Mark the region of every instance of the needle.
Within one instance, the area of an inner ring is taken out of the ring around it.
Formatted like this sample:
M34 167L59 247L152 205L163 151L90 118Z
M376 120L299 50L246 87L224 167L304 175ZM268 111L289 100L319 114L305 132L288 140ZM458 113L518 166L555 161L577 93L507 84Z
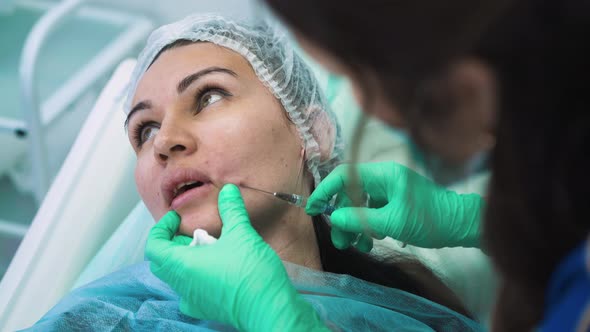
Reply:
M271 192L251 187L244 185L240 185L245 188L250 189L273 196L292 205L298 206L299 207L305 209L307 201L307 198L303 196L295 194L291 194L279 192ZM335 211L335 207L331 205L326 205L323 210L323 214L330 215Z
M275 193L267 191L264 190L251 187L241 184L240 186L244 188L245 188L257 191L263 193L268 194L274 196L275 196Z

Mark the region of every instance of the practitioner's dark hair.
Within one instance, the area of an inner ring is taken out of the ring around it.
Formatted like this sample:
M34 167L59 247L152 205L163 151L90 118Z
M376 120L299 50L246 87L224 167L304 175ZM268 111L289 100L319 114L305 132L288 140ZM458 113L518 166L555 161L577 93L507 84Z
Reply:
M547 303L545 296L550 278L561 260L588 237L590 230L587 199L590 195L590 114L588 110L586 82L590 71L590 47L588 43L590 32L590 2L581 0L532 0L518 2L509 10L484 34L474 50L474 54L488 62L498 77L500 92L500 115L497 130L497 141L491 164L493 173L489 189L489 199L484 232L484 243L494 262L503 276L504 281L499 293L494 322L496 330L530 330L541 321Z
M589 236L590 226L587 200L590 195L590 113L588 109L586 81L590 72L590 2L582 0L506 0L390 1L366 0L362 2L337 0L265 0L269 5L298 33L338 58L353 70L356 79L366 87L364 72L375 73L398 112L404 112L412 134L418 143L422 141L417 128L437 123L446 117L450 109L445 101L444 87L429 84L441 78L450 65L465 58L476 58L491 68L498 85L498 114L496 118L496 143L491 161L492 177L489 189L483 236L484 247L491 256L503 279L493 323L494 331L530 331L543 316L548 281L560 260Z

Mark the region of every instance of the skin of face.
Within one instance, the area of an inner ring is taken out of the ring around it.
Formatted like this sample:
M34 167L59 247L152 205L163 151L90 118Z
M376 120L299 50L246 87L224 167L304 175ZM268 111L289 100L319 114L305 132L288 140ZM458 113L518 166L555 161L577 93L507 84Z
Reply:
M128 123L128 135L137 157L135 176L138 192L156 221L171 209L162 190L162 183L179 169L197 171L211 181L198 194L175 209L181 217L180 234L191 236L196 227L203 229L216 238L220 236L222 223L218 211L218 192L225 183L245 185L270 191L283 191L309 195L312 181L310 174L304 170L302 144L295 126L289 122L280 103L258 78L249 64L242 56L228 49L207 42L200 42L169 49L161 54L141 78L131 105L142 102L150 106L129 114ZM285 204L268 195L241 187L241 191L253 226L284 260L296 247L302 257L290 261L314 267L319 262L309 263L318 253L311 219L302 209ZM179 83L192 74L208 72L184 87L179 94Z

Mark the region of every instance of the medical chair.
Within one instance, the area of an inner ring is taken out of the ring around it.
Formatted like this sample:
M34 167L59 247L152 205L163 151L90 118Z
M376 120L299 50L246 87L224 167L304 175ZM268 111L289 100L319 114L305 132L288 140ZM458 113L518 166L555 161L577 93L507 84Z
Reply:
M70 290L125 266L142 261L145 239L154 221L137 194L133 174L135 157L123 127L125 118L122 107L124 89L134 65L135 60L127 60L121 63L103 90L39 210L0 284L0 331L10 331L31 326ZM480 250L459 248L431 250L408 247L404 249L392 240L378 242L376 249L390 247L415 255L434 270L459 296L476 317L486 322L496 284L489 263ZM396 139L382 124L372 120L368 132L370 136L363 140L361 160L396 160L412 167L405 142ZM313 66L320 83L326 87L327 96L340 119L354 119L350 105L354 105L347 83ZM485 177L467 182L463 189L469 191L483 191ZM343 123L345 141L349 141L354 124ZM377 144L373 142L392 142Z
M32 325L37 320L66 293L70 290L77 277L106 240L110 237L139 199L133 179L134 154L127 140L123 126L124 118L121 96L134 65L134 61L124 61L118 68L102 92L82 128L70 152L47 194L0 284L0 331L10 331Z

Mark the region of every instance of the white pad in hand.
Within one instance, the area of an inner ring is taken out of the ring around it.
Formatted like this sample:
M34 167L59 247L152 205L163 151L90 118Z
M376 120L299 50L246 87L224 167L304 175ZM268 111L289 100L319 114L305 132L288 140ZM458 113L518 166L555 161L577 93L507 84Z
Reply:
M207 231L202 229L196 229L193 234L193 239L189 246L191 246L206 245L216 243L217 239L209 235Z

